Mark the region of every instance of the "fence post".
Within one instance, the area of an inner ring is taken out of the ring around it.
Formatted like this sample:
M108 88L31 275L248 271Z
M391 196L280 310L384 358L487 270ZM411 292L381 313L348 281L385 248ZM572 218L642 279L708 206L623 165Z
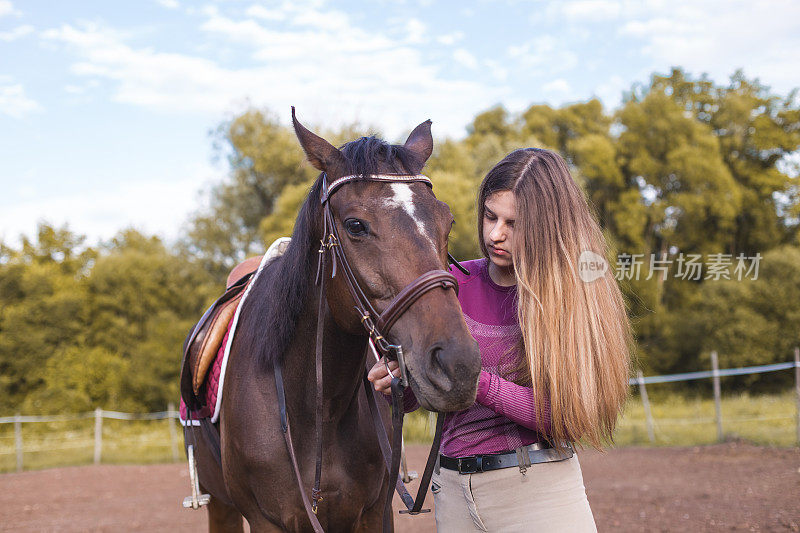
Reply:
M16 460L16 471L19 472L23 471L23 444L21 428L22 424L21 420L21 416L18 412L15 416L14 425L15 440Z
M795 372L796 384L796 402L797 422L796 424L797 440L798 445L800 446L800 347L795 347L794 350Z
M175 404L171 402L168 405L168 413L167 419L169 426L170 438L173 462L177 462L179 460L175 422L173 415L175 411Z
M651 443L655 443L654 428L652 415L648 397L642 372L638 369L637 374L637 379L644 408L645 411L648 436Z
M94 451L94 464L100 464L101 460L102 448L102 423L103 410L99 407L95 409L95 431L94 438L95 436Z
M721 408L721 396L720 379L718 361L718 356L716 351L711 351L713 387L715 400L716 423L717 427L717 438L718 442L723 442L723 437L722 417Z

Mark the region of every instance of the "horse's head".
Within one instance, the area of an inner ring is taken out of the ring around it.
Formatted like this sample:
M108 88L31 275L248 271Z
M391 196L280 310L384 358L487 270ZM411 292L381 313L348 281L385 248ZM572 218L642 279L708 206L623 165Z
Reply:
M447 205L437 199L426 182L390 183L356 180L337 189L329 200L340 243L359 286L377 313L383 312L398 293L423 274L433 270L447 270L447 245L453 217ZM423 408L439 411L453 411L467 408L474 402L480 366L479 348L467 329L455 291L436 289L425 293L408 308L386 334L388 340L403 347L411 387ZM324 173L328 184L343 176L396 175L417 175L431 154L433 146L429 120L415 128L404 145L390 145L374 137L364 138L348 143L339 150L301 125L293 113L294 127L300 142L312 165ZM339 326L350 333L363 335L362 317L356 312L343 275L339 272L328 284L327 299L332 315Z

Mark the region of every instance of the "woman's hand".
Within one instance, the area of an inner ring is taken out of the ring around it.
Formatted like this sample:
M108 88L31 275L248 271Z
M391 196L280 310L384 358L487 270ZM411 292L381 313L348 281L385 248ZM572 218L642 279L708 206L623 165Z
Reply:
M368 380L373 383L376 391L388 394L391 392L391 383L392 377L400 377L400 373L399 366L397 361L389 361L388 366L392 373L391 377L386 365L383 361L377 361L368 373Z

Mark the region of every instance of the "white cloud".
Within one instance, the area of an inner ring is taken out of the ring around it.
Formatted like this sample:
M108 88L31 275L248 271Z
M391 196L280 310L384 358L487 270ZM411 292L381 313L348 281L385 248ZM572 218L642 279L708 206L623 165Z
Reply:
M224 114L246 99L256 105L266 105L284 116L290 105L296 105L304 120L333 126L354 121L378 125L389 135L399 135L413 127L416 117L433 119L436 134L460 135L475 111L501 99L508 88L478 80L445 78L437 66L427 61L422 50L410 44L408 37L421 39L426 27L420 21L412 22L396 39L381 29L366 29L354 24L345 12L319 8L315 1L306 6L287 2L280 7L288 18L275 28L254 18L235 19L222 15L214 6L203 8L201 30L207 34L209 43L238 46L248 51L252 65L240 68L227 67L205 57L157 51L151 48L137 48L129 45L127 36L118 31L92 23L66 24L42 33L47 40L67 45L79 58L70 66L74 74L111 80L116 101L163 111ZM250 7L252 16L265 14Z
M578 1L563 2L559 5L564 16L568 19L574 20L601 21L617 18L623 9L622 2L606 0L576 0Z
M543 85L542 90L547 93L567 93L570 91L571 87L568 81L563 78L558 78Z
M451 46L457 42L461 41L465 36L464 32L460 31L456 31L451 33L441 35L436 37L436 41L441 44L448 46Z
M0 239L13 240L21 234L35 235L36 223L43 220L58 226L68 222L71 230L77 233L89 235L90 240L110 238L123 228L134 227L149 234L157 234L168 239L176 238L182 225L197 207L197 194L204 183L208 183L214 173L210 167L197 167L193 170L187 168L187 177L177 179L173 176L125 183L116 188L95 189L89 194L85 191L59 196L44 197L40 194L35 197L0 206Z
M552 36L545 34L519 45L512 45L507 48L507 54L515 65L539 70L541 74L550 75L555 72L567 71L575 67L578 62L577 55L572 51L564 47L563 41Z
M800 4L794 0L676 0L668 3L660 2L643 5L628 3L622 14L626 20L619 30L620 36L641 39L644 44L641 52L652 61L652 68L663 70L673 65L680 65L696 75L706 71L714 79L724 81L736 68L745 67L746 75L760 77L785 92L799 85L796 51L800 48Z
M478 61L470 52L463 48L458 48L453 53L453 58L460 64L470 69L476 69L478 66Z
M180 7L179 1L175 0L156 0L159 5L168 9L176 9Z
M0 32L0 41L9 42L14 41L24 36L31 34L34 30L33 26L29 25L21 25L9 31L4 32Z
M285 11L281 9L268 9L262 5L254 4L248 8L245 12L247 16L260 19L274 21L281 21L285 20L287 15Z
M608 61L594 57L594 48L600 53L613 54L624 65L633 65L643 77L633 79L629 68L607 69L607 77L626 71L626 83L602 81L596 89L597 95L616 95L607 104L619 103L619 90L635 81L645 81L651 72L667 72L670 67L679 65L694 75L706 74L719 83L725 83L729 75L739 68L743 68L749 77L758 77L779 92L786 92L800 85L796 52L800 47L800 3L795 0L629 0L563 0L549 3L542 12L536 12L530 19L533 26L541 25L543 15L549 27L563 27L565 31L553 40L544 36L506 48L509 57L539 74L563 76L568 69ZM576 77L586 73L572 72L569 80L575 88L581 84Z
M489 59L484 60L484 64L489 70L494 80L503 82L508 79L508 70L502 62Z
M0 113L3 113L14 118L21 118L28 114L43 111L42 106L37 102L26 95L24 88L22 84L0 84Z
M0 17L9 16L17 16L17 17L21 16L21 12L15 8L10 0L0 0Z
M66 84L64 87L64 91L72 95L83 95L87 93L92 89L96 88L100 85L99 81L93 79L82 85L70 84Z
M412 18L407 20L405 27L406 41L413 44L420 44L426 42L428 39L426 35L427 29L426 25L416 18Z
M612 75L611 77L597 85L593 94L601 99L607 109L612 109L616 107L621 103L623 92L631 87L631 82L625 80L618 75Z

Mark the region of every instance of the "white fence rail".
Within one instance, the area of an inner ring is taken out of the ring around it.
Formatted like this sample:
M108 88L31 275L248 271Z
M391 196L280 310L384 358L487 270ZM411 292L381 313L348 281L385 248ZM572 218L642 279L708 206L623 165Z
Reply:
M721 442L724 438L722 410L721 405L721 389L720 378L726 376L754 374L778 371L795 368L796 426L796 442L800 446L800 348L794 347L794 361L774 364L728 369L718 369L717 351L711 351L712 369L709 371L704 371L676 374L644 377L640 370L637 377L629 380L629 385L638 385L644 408L649 440L655 443L654 422L647 393L646 385L670 382L685 381L709 378L713 378L713 385L715 404L715 419L717 430L717 440ZM788 415L778 417L758 417L754 419L761 420L768 418L778 420L789 419ZM737 419L729 418L728 421L744 421L753 417L746 417ZM663 424L666 419L660 419L658 423ZM687 423L700 423L692 420Z
M24 447L22 435L22 423L66 422L90 419L94 418L94 449L93 460L94 464L102 463L103 437L103 419L124 420L150 420L179 419L179 413L171 403L167 411L148 413L129 413L106 410L99 408L89 412L71 414L34 416L18 415L7 417L0 417L0 424L14 423L15 452L16 456L16 470L20 473L24 468L24 452L46 451L56 449L65 449L86 448L86 442L74 442L65 446L40 448ZM179 447L177 431L174 423L169 425L170 443L173 460L177 461L179 457Z
M725 376L744 375L795 369L796 413L794 417L796 421L797 442L800 446L800 348L794 348L794 361L767 365L727 369L717 369L717 353L712 351L712 370L655 376L645 376L639 371L637 377L629 380L630 385L639 387L645 412L649 441L655 442L654 422L647 391L646 385L711 378L714 380L715 418L675 419L660 418L658 423L663 425L694 424L716 422L718 440L723 440L723 421L721 407L720 378ZM19 415L0 417L0 424L14 424L14 435L17 472L24 469L24 451L46 451L55 449L51 447L39 449L24 448L22 433L22 423L61 422L94 419L94 464L102 463L103 439L103 419L126 420L149 420L178 419L179 414L171 403L167 411L148 413L129 413L105 410L98 408L90 412L70 414L34 416ZM170 444L173 460L177 460L179 456L178 436L175 424L169 424ZM727 422L737 422L759 420L786 420L790 415L767 417L727 417ZM67 448L86 447L86 442L71 443Z

